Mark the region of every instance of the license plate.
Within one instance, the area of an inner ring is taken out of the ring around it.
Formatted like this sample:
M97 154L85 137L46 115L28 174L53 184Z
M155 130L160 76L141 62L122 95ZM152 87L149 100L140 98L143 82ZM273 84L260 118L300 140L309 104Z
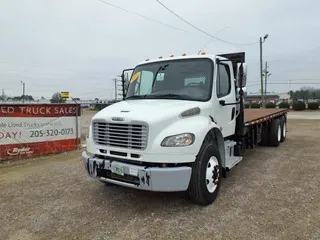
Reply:
M115 174L117 174L123 176L124 176L124 167L120 165L112 165L111 168L111 172Z

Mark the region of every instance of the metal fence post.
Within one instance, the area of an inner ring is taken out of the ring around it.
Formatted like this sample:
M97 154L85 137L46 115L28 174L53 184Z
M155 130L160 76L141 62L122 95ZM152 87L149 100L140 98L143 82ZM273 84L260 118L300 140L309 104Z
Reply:
M76 104L76 142L77 150L79 149L79 145L81 144L81 138L80 140L80 144L79 142L78 144L79 134L78 132L79 130L78 118L79 118L78 114L79 108L78 110L78 105L77 101L72 98L72 99Z
M78 104L76 104L76 137L77 149L79 149L79 142L78 141L79 137L79 133L78 118L79 118L78 113Z

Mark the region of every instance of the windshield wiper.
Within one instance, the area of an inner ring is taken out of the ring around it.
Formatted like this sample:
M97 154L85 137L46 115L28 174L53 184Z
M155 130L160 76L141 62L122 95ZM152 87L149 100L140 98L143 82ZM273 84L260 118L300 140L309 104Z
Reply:
M187 95L182 95L170 93L166 94L161 94L149 95L148 98L166 99L167 98L174 99L189 100L190 100L190 97Z
M182 95L170 93L166 94L162 94L146 95L137 95L131 96L126 98L126 100L131 99L173 99L186 100L190 100L190 96L186 95Z
M125 100L132 99L143 99L144 97L144 95L134 95L132 96L126 97Z

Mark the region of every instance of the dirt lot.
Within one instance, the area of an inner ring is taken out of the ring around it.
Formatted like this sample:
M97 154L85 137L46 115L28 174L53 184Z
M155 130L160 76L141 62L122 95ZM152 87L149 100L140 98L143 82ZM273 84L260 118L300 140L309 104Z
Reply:
M81 137L83 141L84 141L89 132L89 128L90 122L92 118L96 112L97 111L85 110L84 110L81 115L81 124L80 122L81 128Z
M234 168L222 182L220 194L215 203L207 207L193 205L182 193L157 193L145 192L119 187L109 187L86 176L80 157L80 152L76 152L20 162L19 164L0 164L0 239L97 239L255 239L320 239L320 127L319 120L301 120L289 119L288 139L278 149L270 148L260 148L248 153L244 161ZM86 118L90 120L90 113Z

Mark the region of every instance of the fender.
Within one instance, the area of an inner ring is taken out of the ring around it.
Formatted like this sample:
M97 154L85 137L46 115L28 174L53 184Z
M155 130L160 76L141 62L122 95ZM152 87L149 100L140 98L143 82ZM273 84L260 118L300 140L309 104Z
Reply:
M197 155L206 137L213 137L216 142L221 154L221 160L224 164L224 142L222 134L220 128L217 124L213 122L209 116L199 115L179 120L173 123L163 129L160 133L153 133L154 141L149 143L147 150L148 153L157 154L161 154L164 150L166 153L177 154L183 152L185 154ZM195 136L195 141L192 145L188 146L180 147L161 147L160 145L164 138L168 136L175 135L181 133L193 133Z
M221 129L217 124L212 122L212 123L203 133L202 138L202 142L208 141L212 141L215 142L219 150L221 159L221 165L224 166L225 166L225 152L224 139L222 133L220 129ZM200 149L199 150L200 152Z

